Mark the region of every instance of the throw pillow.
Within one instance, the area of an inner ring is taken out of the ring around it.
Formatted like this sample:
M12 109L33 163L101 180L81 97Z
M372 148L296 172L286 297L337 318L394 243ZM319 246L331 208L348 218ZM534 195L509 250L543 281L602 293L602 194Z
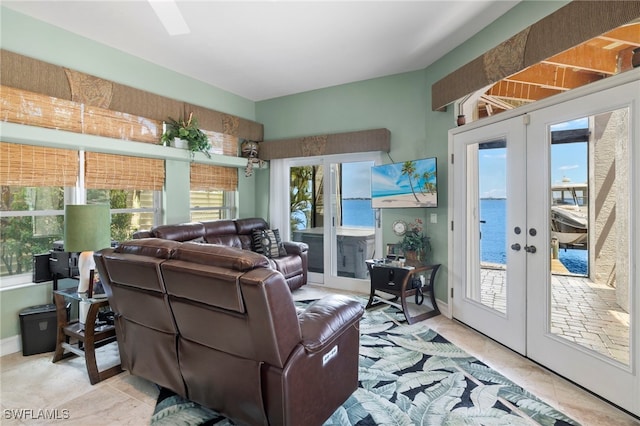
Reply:
M252 233L254 251L270 258L276 258L287 255L285 248L281 241L278 229L271 230L267 229L260 230L256 229Z

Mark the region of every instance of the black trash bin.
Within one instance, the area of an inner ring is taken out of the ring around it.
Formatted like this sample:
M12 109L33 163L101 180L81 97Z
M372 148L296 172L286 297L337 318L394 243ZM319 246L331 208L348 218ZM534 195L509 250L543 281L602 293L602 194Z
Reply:
M26 308L19 312L21 330L22 352L24 356L54 351L56 346L57 326L56 308L55 304L45 304Z

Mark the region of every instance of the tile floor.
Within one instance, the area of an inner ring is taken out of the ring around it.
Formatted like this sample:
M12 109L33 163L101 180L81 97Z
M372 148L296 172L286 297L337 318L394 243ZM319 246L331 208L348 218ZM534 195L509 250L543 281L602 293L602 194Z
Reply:
M3 412L0 424L5 425L49 425L53 424L76 425L147 425L154 408L157 392L154 385L125 372L92 386L88 380L82 359L72 358L51 364L51 353L23 357L20 353L0 357L0 406ZM640 425L640 421L628 415L578 387L461 324L440 315L425 321L436 331L452 342L530 391L540 398L584 425ZM294 294L297 300L311 299L325 294L325 289L309 285ZM50 415L56 416L59 420L35 419L16 420L14 416L20 409L23 415L37 416L43 409ZM115 348L104 347L106 357Z

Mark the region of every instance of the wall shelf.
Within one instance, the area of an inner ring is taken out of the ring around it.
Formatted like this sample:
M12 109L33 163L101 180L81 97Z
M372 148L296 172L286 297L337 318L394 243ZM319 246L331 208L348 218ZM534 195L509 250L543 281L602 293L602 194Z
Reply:
M77 133L61 130L38 127L6 122L0 122L0 140L4 142L16 143L96 152L180 161L192 162L190 151L156 144L145 143ZM247 159L242 157L234 157L218 154L211 154L210 160L202 153L196 153L193 162L230 167L244 168L247 164ZM263 167L268 169L268 161Z

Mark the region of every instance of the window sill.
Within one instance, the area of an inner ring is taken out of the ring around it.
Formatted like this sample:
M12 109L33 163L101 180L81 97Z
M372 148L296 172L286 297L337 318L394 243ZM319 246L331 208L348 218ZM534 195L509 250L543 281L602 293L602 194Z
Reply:
M0 292L12 290L17 290L23 288L34 287L36 286L49 284L52 282L50 281L46 281L39 283L30 282L24 283L26 282L17 283L19 282L13 283L8 283L3 280L0 284Z

